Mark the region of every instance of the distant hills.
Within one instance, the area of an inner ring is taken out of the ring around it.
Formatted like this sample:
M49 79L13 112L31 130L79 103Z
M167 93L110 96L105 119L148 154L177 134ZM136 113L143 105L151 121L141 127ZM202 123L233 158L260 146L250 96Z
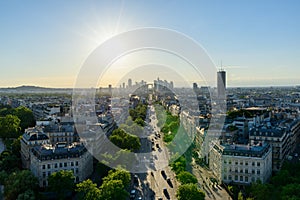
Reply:
M73 89L71 88L51 88L35 86L28 86L24 85L22 86L14 87L0 88L0 92L5 93L71 93Z

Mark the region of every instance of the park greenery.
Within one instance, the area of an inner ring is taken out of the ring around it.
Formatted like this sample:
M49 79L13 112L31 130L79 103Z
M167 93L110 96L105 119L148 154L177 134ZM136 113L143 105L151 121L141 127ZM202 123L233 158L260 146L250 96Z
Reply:
M162 106L159 104L155 104L156 116L158 120L157 126L161 128L161 132L165 133L164 134L163 137L163 141L167 143L170 143L174 138L180 126L180 121L179 116L174 116L169 112L164 110Z
M131 151L135 151L139 149L141 145L139 138L136 136L128 133L123 130L124 129L119 128L114 130L109 138L111 142L122 149L126 149Z
M145 122L147 111L147 105L145 104L140 103L134 108L129 109L129 113L131 117L134 122L141 126L145 126Z
M130 184L131 178L130 173L123 169L119 169L115 170L111 170L109 171L107 176L102 179L103 181L100 187L97 187L97 184L94 183L89 179L77 184L75 190L78 194L78 199L85 200L113 200L117 199L120 200L124 200L128 198L129 194L126 190L127 190Z

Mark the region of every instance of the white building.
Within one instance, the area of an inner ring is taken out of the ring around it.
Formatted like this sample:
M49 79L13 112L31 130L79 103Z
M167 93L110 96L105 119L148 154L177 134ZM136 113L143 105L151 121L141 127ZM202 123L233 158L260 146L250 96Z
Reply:
M209 166L219 182L240 184L241 185L247 185L251 183L259 180L263 183L267 182L270 177L272 173L272 147L266 143L260 146L236 145L222 145L215 143L215 144L210 153Z
M48 145L39 146L32 148L30 159L30 169L33 174L38 178L40 187L46 187L48 184L48 178L52 173L63 170L72 171L75 177L75 182L80 182L86 179L92 174L93 170L93 158L91 155L83 145L74 143L68 147L65 143L58 143L54 146Z

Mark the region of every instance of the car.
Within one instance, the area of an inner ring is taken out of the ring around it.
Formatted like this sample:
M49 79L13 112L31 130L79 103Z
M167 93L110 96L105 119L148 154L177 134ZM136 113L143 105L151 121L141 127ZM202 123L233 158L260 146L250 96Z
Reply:
M142 200L142 197L140 196L136 199L141 200Z
M171 179L168 177L166 180L168 184L172 189L173 187L173 185Z
M136 195L136 190L134 188L132 191L131 189L130 195L130 199L134 199Z
M162 197L158 197L158 200L163 200L163 198Z
M163 188L163 193L167 199L170 199L170 196L168 192L167 188Z
M164 170L163 171L162 169L161 174L165 180L167 177L167 176Z
M160 148L159 144L157 142L156 147L159 148Z

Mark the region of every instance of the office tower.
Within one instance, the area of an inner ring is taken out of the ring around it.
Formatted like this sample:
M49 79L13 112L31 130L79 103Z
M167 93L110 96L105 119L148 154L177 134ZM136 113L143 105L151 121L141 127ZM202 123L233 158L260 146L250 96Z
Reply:
M226 72L222 69L218 72L217 73L217 85L218 97L221 98L225 98L226 84Z

